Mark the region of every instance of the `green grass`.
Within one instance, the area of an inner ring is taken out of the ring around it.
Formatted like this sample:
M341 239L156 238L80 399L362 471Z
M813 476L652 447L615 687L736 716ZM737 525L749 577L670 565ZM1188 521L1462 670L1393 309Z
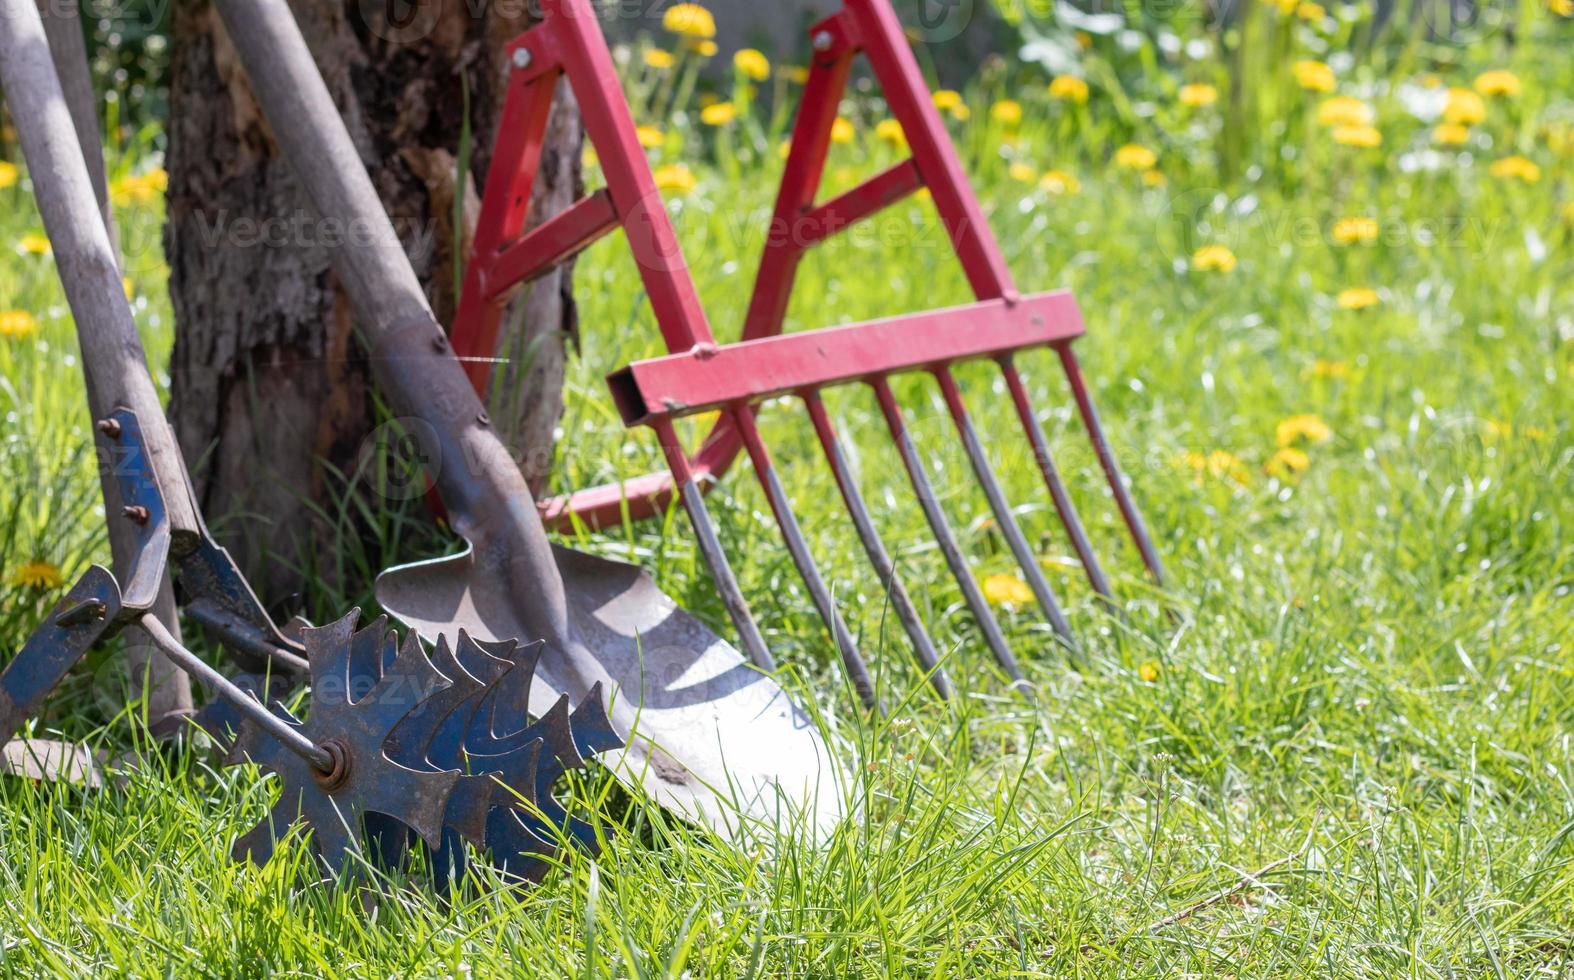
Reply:
M1293 162L1246 182L1219 179L1213 117L1170 118L1136 138L1157 148L1168 186L1152 189L1107 162L1131 132L1094 111L1069 142L1058 110L1031 90L1018 145L1003 148L981 92L964 139L981 194L1023 289L1074 287L1090 327L1079 349L1111 436L1174 578L1165 594L1149 586L1111 508L1052 361L1024 360L1066 476L1131 618L1124 625L1101 613L1073 563L995 378L983 367L962 372L998 470L1086 645L1087 665L1072 671L1031 609L1002 611L1037 693L1030 705L1007 693L944 569L865 392L830 398L883 531L966 696L951 710L926 696L796 407L770 407L762 420L809 537L896 710L884 721L860 715L749 473L740 468L712 499L724 537L779 660L821 708L850 765L857 816L821 850L793 837L732 848L590 778L574 789L614 835L599 860L573 859L538 889L439 903L418 887L391 883L373 897L303 883L299 848L261 872L229 863L228 843L264 813L270 786L248 771L215 771L195 747L145 748L108 655L58 693L40 727L145 752L148 762L124 784L93 792L7 781L0 788L0 965L15 973L345 974L1124 976L1560 976L1574 973L1574 677L1574 344L1569 132L1574 84L1564 24L1511 51L1486 43L1444 80L1465 85L1478 69L1510 64L1526 83L1517 103L1493 103L1468 159L1448 152L1433 170L1405 168L1429 140L1368 62L1343 87L1376 100L1386 145L1376 152L1335 148L1300 107L1289 114ZM105 555L70 323L48 261L10 248L37 220L17 188L0 191L0 306L33 310L40 333L0 344L2 562L47 559L70 576ZM599 385L605 370L661 348L621 241L591 251L577 273L586 355L573 364L557 481L563 489L646 472L659 462L649 437L621 432ZM725 167L710 165L712 135L679 120L659 161L687 160L701 182L674 210L718 336L736 336L778 170L772 135L740 126ZM967 300L965 284L921 201L877 224L902 249L842 238L805 262L791 319L799 329ZM1013 570L928 381L900 386L948 512L980 576ZM368 597L380 564L442 551L414 503L390 510L353 479L342 495L345 527L367 513L377 534L345 543L348 593L315 584L306 604L318 620ZM679 600L725 630L725 616L677 517L577 543L646 564ZM1333 430L1296 483L1267 476L1280 420L1315 413ZM172 339L162 268L135 267L138 319L160 364ZM20 644L52 596L9 585L0 606L0 648ZM1006 173L1009 158L1078 175L1081 193L1050 198ZM894 158L870 136L879 105L859 102L862 137L832 164L863 172ZM1380 219L1379 242L1340 248L1328 240L1334 220L1359 213ZM1542 166L1537 184L1496 180L1486 166L1513 147ZM1193 250L1225 243L1240 260L1228 274L1191 271ZM1181 920L1151 928L1271 864L1270 874ZM1358 285L1381 292L1377 308L1342 311L1334 297ZM1197 471L1185 454L1223 452L1239 461Z

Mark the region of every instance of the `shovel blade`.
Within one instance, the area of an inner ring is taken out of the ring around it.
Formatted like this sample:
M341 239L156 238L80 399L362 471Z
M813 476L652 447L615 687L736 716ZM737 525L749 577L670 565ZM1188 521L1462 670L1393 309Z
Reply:
M843 805L835 760L815 724L774 679L755 668L741 653L659 590L646 572L632 565L555 547L554 556L568 596L571 626L582 643L579 663L565 663L565 653L549 648L542 655L530 693L529 714L539 718L565 693L578 704L600 680L607 716L628 747L601 757L621 782L674 812L732 838L752 827L774 828L800 823L822 839L842 819ZM462 628L481 641L534 640L526 631L528 597L513 596L495 577L478 574L472 548L456 555L388 570L379 577L375 594L381 606L431 643Z

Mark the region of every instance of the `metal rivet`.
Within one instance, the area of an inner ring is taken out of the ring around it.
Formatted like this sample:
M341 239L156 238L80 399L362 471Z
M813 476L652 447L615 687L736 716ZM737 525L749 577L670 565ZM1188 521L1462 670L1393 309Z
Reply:
M519 48L514 51L512 58L513 65L519 69L526 69L532 62L533 56L530 50L526 48Z
M476 416L477 423L482 426L490 426L490 418L487 412L482 412Z
M118 419L111 418L105 418L97 422L95 427L101 433L107 437L113 439L118 439L122 433L122 426Z
M829 50L834 42L832 34L828 31L821 31L816 33L813 39L813 46L816 51L824 52Z
M446 350L448 345L447 337L441 334L437 334L432 341L432 348L436 351L440 352Z
M60 628L68 628L103 619L107 612L107 604L97 599L89 599L67 609L58 615L55 620L56 626Z
M122 513L125 518L134 522L140 525L148 522L150 518L150 513L147 507L139 505L124 506Z

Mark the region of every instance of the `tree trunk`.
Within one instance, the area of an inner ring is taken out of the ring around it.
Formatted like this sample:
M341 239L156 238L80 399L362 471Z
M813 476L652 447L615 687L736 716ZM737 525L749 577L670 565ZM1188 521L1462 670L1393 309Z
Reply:
M335 582L332 541L316 511L344 486L333 474L351 472L374 421L372 382L347 301L331 272L327 249L353 243L355 230L328 227L310 219L286 161L279 157L215 9L205 0L175 0L167 168L169 172L165 242L178 335L171 363L172 415L204 512L266 600L274 604L302 588L304 574ZM503 45L529 26L528 5L455 0L292 0L292 9L441 321L449 321L456 305L455 247L467 255L507 77ZM508 413L493 415L538 486L550 466L553 432L561 413L565 349L575 321L567 268L543 279L516 303L500 344L500 355L529 351L496 376L512 388ZM581 131L572 99L559 98L533 206L533 221L558 212L578 195ZM462 182L456 180L467 96L470 108L470 167Z

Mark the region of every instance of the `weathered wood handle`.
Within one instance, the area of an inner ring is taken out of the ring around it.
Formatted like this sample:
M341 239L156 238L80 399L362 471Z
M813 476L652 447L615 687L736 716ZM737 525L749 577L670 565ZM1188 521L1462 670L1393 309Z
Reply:
M126 297L117 255L100 211L87 164L52 58L42 21L33 0L0 0L0 77L33 182L36 200L53 248L56 266L76 323L90 403L95 418L103 418L116 408L129 408L142 421L150 463L165 494L176 554L184 554L196 547L200 526L172 429L167 424Z

